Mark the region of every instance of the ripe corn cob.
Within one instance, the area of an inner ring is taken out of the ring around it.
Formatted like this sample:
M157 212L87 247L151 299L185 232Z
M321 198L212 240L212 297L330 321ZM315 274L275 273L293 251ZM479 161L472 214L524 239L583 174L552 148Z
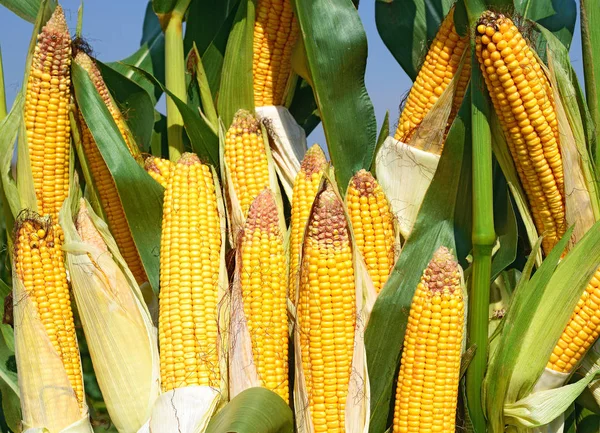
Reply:
M301 168L294 180L291 215L290 250L291 251L290 264L289 297L295 304L296 298L296 293L295 289L299 272L300 252L300 246L308 218L310 214L311 208L318 190L321 178L327 163L325 156L319 145L315 144L307 151L301 164Z
M68 194L70 139L69 106L70 102L70 84L71 40L62 8L57 6L52 16L38 35L28 79L25 100L25 122L29 153L38 210L42 215L51 215L56 222L61 205Z
M574 311L572 316L550 357L547 367L552 370L566 373L570 373L575 367L586 352L597 339L599 335L600 313L600 269L598 269L588 284Z
M450 83L459 68L461 59L465 50L469 45L469 35L459 36L454 26L454 6L443 20L410 92L399 120L394 139L406 142L412 137L416 129ZM454 97L450 115L446 128L447 133L461 105L470 77L470 63L467 59L464 63Z
M275 391L287 402L289 398L288 371L288 335L287 312L287 272L282 233L280 229L278 211L273 194L270 190L264 190L251 205L241 241L241 289L245 315L252 344L253 358L262 386Z
M248 213L249 206L262 190L269 187L269 174L268 161L264 145L260 122L250 112L240 109L235 116L233 122L226 134L224 155L228 167L236 194L244 216Z
M393 221L393 215L386 197L380 185L370 173L361 169L351 180L347 193L347 206L357 246L364 258L370 275L375 287L378 293L383 287L394 265L395 259L395 237Z
M564 192L563 165L559 145L558 124L550 84L533 52L513 22L502 14L487 11L479 20L476 31L476 52L493 105L502 125L516 168L528 198L535 224L539 233L544 235L543 248L546 255L566 231Z
M464 309L460 274L456 260L447 248L441 246L436 252L424 272L413 299L404 340L401 365L398 380L394 415L393 432L422 432L427 431L454 432L456 412L464 317Z
M169 160L156 157L150 156L145 159L145 168L152 178L154 178L159 184L165 188L167 187L168 181L171 173L175 166L175 164Z
M200 162L195 154L185 153L179 160L169 179L164 199L161 244L159 334L161 378L163 391L191 385L205 385L219 387L220 383L218 332L217 320L218 282L220 266L221 234L215 187L209 166Z
M253 51L253 76L255 105L259 107L267 105L282 105L285 91L291 72L291 59L292 51L298 35L298 25L293 11L293 7L290 0L258 0L254 30Z
M17 277L22 283L39 315L40 319L55 350L62 360L67 376L79 403L83 408L84 398L81 364L72 311L67 277L62 249L63 234L58 225L52 225L50 217L42 218L35 214L30 214L17 221L15 233L15 245L13 261Z
M353 262L349 230L341 202L329 185L316 198L312 215L308 223L304 245L297 312L303 373L304 373L310 412L315 432L345 432L345 411L352 365L356 319L356 300Z
M148 281L142 262L132 236L115 183L109 170L83 117L82 112L78 111L82 145L96 189L109 226L121 253L138 284ZM120 112L114 103L98 69L93 60L81 50L75 57L75 62L81 66L89 75L116 123L130 151L134 157L139 157L139 149L128 137L125 125Z

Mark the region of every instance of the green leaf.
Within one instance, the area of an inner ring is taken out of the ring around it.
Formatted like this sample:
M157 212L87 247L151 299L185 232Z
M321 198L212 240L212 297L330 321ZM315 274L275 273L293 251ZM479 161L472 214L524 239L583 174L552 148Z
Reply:
M342 195L354 173L363 168L370 169L376 145L377 126L373 106L366 89L364 80L367 52L366 36L356 8L350 0L313 0L296 2L297 19L304 44L309 71L313 82L313 89L319 108L331 160L335 168L336 179Z
M293 98L289 108L290 112L296 121L304 130L307 137L321 121L317 105L314 96L312 88L307 81L303 79L299 79L296 85Z
M236 396L219 412L212 418L205 433L293 433L294 429L292 411L282 398L275 393L264 388L249 388Z
M518 284L504 320L504 325L495 350L491 356L487 374L484 383L487 411L491 432L504 431L503 406L517 401L529 395L545 367L550 355L585 287L595 271L600 260L600 223L596 223L557 266L563 252L572 233L571 227L551 252L531 279L524 284Z
M253 76L253 44L255 9L255 0L241 0L234 21L226 48L218 101L218 111L226 129L229 128L235 114L240 109L245 109L254 113Z
M429 46L436 34L440 24L454 2L453 0L375 0L375 16L378 32L386 46L410 78L414 81Z
M183 119L185 129L190 140L194 151L199 156L206 161L210 162L215 168L219 168L219 148L218 137L206 121L200 114L198 110L194 110L168 90L152 76L143 70L138 70L137 72L144 75L162 89L172 99L179 110Z
M515 11L522 17L535 21L553 33L564 45L568 50L574 33L574 28L577 17L577 8L575 0L514 0Z
M12 327L6 324L0 324L0 390L2 397L2 409L7 425L15 432L21 421L21 413L19 392L14 351L14 335ZM0 280L0 299L2 299L4 305L4 299L11 293L11 289L4 281ZM8 302L12 302L12 297Z
M514 262L517 253L518 231L516 218L505 178L500 172L495 176L493 204L494 202L494 219L495 231L498 237L499 244L499 248L494 255L492 261L492 266L491 281L495 280L500 273L507 267Z
M148 151L151 138L152 129L154 124L154 103L151 97L146 90L134 81L112 68L96 60L96 64L100 70L104 80L126 121L129 128L139 147L145 151Z
M194 43L200 53L204 53L219 33L239 0L192 0L188 11L184 39L184 51L189 53Z
M580 0L581 15L580 13L581 24L582 53L584 69L586 96L587 104L596 129L596 144L600 141L598 134L600 131L600 34L600 29L596 24L600 19L600 9L594 1L586 0ZM597 149L594 149L597 157L598 157Z
M40 0L0 0L0 4L4 6L10 10L23 19L32 23L35 23L39 8L42 1ZM57 2L53 1L52 10L55 6Z
M132 65L145 71L156 77L158 81L164 82L165 78L165 38L156 15L152 9L152 4L149 2L146 9L143 27L143 32L140 48L134 53L121 61L107 63L107 65L124 75L128 78L137 83L149 93L153 98L154 104L160 98L162 91L159 86L155 86L141 75L136 73L135 69L128 68L127 65Z
M380 293L372 311L365 334L365 341L371 389L371 415L369 431L373 433L385 431L388 418L390 414L395 375L399 363L408 316L413 296L422 274L436 249L442 245L454 250L454 218L456 198L459 193L459 177L463 160L463 149L470 136L469 113L470 104L464 104L450 131L435 175L427 192L415 225L385 286Z
M130 154L122 137L108 110L96 90L87 73L78 64L72 63L72 80L78 105L107 166L115 182L120 199L135 243L151 286L158 294L159 280L159 258L162 211L162 187L149 176Z

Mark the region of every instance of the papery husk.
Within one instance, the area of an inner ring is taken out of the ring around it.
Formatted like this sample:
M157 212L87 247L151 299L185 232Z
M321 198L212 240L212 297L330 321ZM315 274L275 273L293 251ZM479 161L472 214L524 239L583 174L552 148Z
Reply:
M369 316L377 297L377 292L369 275L364 261L358 252L353 233L349 229L352 246L356 295L356 321L353 358L345 414L345 433L368 433L369 429L370 407L370 388L364 340L364 332L368 323ZM300 341L300 330L295 316L294 337L294 351L295 355L294 364L295 373L294 388L294 403L296 423L297 433L314 433L314 427L308 401L308 397L302 363ZM344 202L330 173L325 173L322 178L319 193L324 190L327 182L332 186L341 203ZM302 252L306 230L300 248L301 259L299 264L301 268L303 256ZM351 225L346 209L344 210L346 221L350 229ZM299 298L299 290L296 290L296 306ZM307 221L307 227L312 217L313 209Z
M163 394L156 400L149 419L138 431L138 433L203 433L206 429L211 418L221 398L219 391L214 388L206 386L189 386L171 390Z
M237 248L238 238L244 226L246 218L242 211L231 177L229 169L225 160L224 153L226 130L221 121L219 130L220 154L220 170L222 174L223 190L225 193L225 206L227 213L228 229L228 233L230 244L233 248ZM287 229L283 211L283 203L278 181L277 173L269 144L269 138L264 125L261 124L261 128L263 137L263 141L268 162L269 178L269 184L268 188L273 192L278 210L282 233L286 233Z
M108 227L91 209L89 203L82 199L79 208L79 217L84 219L86 235L96 237L98 243L82 239L81 227L76 231L70 206L64 206L59 217L65 234L66 263L69 270L74 297L78 308L98 383L112 421L119 432L124 433L137 431L149 417L151 408L160 392L160 377L157 333L139 287L121 255Z
M295 178L300 169L301 162L307 150L307 143L305 131L297 123L287 108L282 106L263 106L256 108L256 113L261 121L266 127L269 136L273 159L276 165L275 166L284 190L290 202L292 201L293 186Z
M51 433L63 432L68 428L76 428L71 432L93 432L88 419L88 410L84 401L81 406L71 385L61 358L53 346L24 285L13 266L13 305L15 340L15 355L17 363L18 379L24 430L32 429L47 430Z

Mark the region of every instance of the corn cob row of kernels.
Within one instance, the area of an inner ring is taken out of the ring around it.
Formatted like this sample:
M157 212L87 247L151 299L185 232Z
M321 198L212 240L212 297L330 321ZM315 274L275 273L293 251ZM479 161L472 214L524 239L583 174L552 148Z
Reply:
M145 169L150 175L153 178L162 186L166 188L168 184L169 178L175 166L175 164L169 160L152 156L150 156L145 159Z

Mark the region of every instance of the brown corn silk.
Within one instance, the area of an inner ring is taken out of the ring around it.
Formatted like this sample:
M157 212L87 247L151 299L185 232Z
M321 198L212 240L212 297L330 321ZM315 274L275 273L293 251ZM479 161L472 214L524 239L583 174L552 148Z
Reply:
M287 279L287 273L283 234L281 232L278 211L273 194L270 190L264 190L251 205L241 240L241 288L244 312L252 345L253 360L262 386L279 394L284 400L289 401L288 365Z
M304 235L304 231L307 223L314 200L318 191L321 179L327 164L325 156L320 146L315 144L307 151L301 164L300 170L296 176L293 187L293 192L291 210L290 251L290 262L289 297L294 304L296 301L296 287L298 280L300 257L300 247Z
M353 255L349 230L342 202L328 183L326 188L317 195L304 241L297 311L297 324L299 328L301 357L311 421L315 432L345 432L346 405L352 369L356 323L356 296Z
M86 123L80 110L78 110L79 120L81 127L81 135L82 147L108 224L112 234L122 255L139 285L148 281L143 265L132 235L121 201L116 185L100 151ZM75 62L87 72L116 124L131 154L136 158L140 158L140 154L136 144L131 142L125 123L119 110L112 98L96 64L88 55L81 51L75 56Z
M219 359L218 298L221 243L220 218L213 175L209 166L201 162L196 155L187 153L182 155L168 180L164 201L161 241L159 335L161 380L163 391L193 385L205 385L219 388L221 379Z
M50 217L42 218L33 212L20 217L16 222L14 251L13 256L14 270L35 310L56 353L61 359L72 388L81 407L85 406L80 357L74 323L67 277L62 249L64 236L58 225L52 225ZM50 376L57 373L47 372ZM18 324L14 325L18 333ZM17 297L14 302L21 302Z
M476 52L489 93L502 127L520 179L527 196L535 224L539 234L544 235L543 250L547 255L566 231L563 163L560 150L558 122L550 83L532 50L513 22L503 14L488 11L484 13L478 22L476 30Z
M255 105L258 107L270 105L282 105L287 84L291 74L291 62L292 50L297 39L299 28L293 10L291 0L257 0L256 17L254 27L253 52L253 81Z
M381 187L372 174L363 169L358 172L351 180L346 195L347 206L357 247L364 259L370 276L377 292L383 288L395 263L396 247L396 239L394 227L394 218L387 199Z
M457 32L454 25L454 6L442 22L412 87L401 114L394 138L407 144L423 120L453 79L460 67L461 60L465 51L469 49L469 39L467 35L461 37ZM465 94L470 77L471 65L467 58L462 68L453 99L452 106L445 130L445 136L448 132L457 114Z
M69 184L70 133L69 110L71 81L70 76L71 54L71 40L62 8L58 6L38 36L32 59L25 95L25 123L31 168L38 210L41 215L49 215L57 222L59 209L68 194Z
M403 345L402 357L397 384L393 426L393 432L414 432L435 431L451 433L455 430L458 389L464 321L464 307L460 272L456 260L447 248L441 246L436 252L424 272L413 298Z

